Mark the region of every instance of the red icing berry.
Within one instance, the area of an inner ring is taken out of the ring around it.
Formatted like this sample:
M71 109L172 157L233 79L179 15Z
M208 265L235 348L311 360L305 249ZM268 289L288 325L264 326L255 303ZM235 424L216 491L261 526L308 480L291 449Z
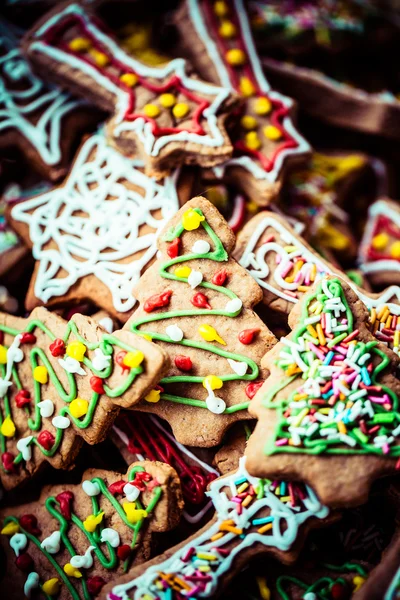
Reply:
M120 480L108 486L109 491L112 495L121 494L123 493L123 489L127 482L123 480Z
M15 459L14 455L10 452L4 452L1 457L3 466L5 470L10 472L14 472L16 468L16 466L14 463L14 459Z
M191 302L195 307L200 308L204 308L211 309L207 296L204 293L198 292L191 298Z
M181 241L179 237L177 237L168 245L167 252L168 256L172 259L176 258L179 254L180 247Z
M21 553L16 559L16 564L19 569L25 572L29 572L33 570L34 564L32 557L27 553Z
M258 382L253 382L247 385L245 389L245 392L247 396L250 400L253 399L258 390L260 389L264 382L260 381Z
M148 473L144 471L140 471L135 474L135 478L134 479L131 483L135 486L142 492L146 490L146 485L145 487L144 482L149 482L152 478L152 476Z
M104 388L103 381L100 377L96 376L92 376L90 379L90 384L91 388L95 393L102 394L104 393Z
M49 349L53 357L59 357L64 355L65 353L65 344L63 340L59 338L57 338L49 345Z
M22 528L32 535L36 535L37 536L41 534L41 530L38 527L37 519L35 515L31 514L25 514L20 517L19 521Z
M39 443L44 449L48 451L51 450L55 442L55 438L54 438L53 434L46 430L44 430L38 435L37 439Z
M131 549L129 545L125 544L123 544L117 548L117 555L120 560L126 560L129 556L131 552Z
M129 367L123 363L123 361L127 353L127 352L122 350L116 355L115 359L117 363L122 369L123 371L128 370L130 370L130 367Z
M70 491L65 491L60 493L56 496L56 500L60 503L60 512L67 520L71 520L71 508L72 502L74 498L74 494Z
M333 600L347 600L351 597L350 591L347 586L346 586L340 582L335 582L330 588L330 595L332 599Z
M174 360L175 364L177 368L183 371L190 371L192 368L192 363L191 358L183 355L177 355Z
M105 584L106 583L104 579L99 576L94 576L87 579L87 588L89 593L94 596L98 595L102 588Z
M143 306L144 311L149 313L155 310L166 306L170 303L170 299L172 295L172 290L167 290L159 294L157 294L152 296L146 300Z
M222 286L224 285L227 279L228 275L226 269L221 269L215 273L212 279L212 283L215 285Z
M259 328L255 328L253 329L247 329L243 330L239 333L238 338L241 343L245 345L248 345L252 343L257 333L259 333L260 329Z
M36 336L34 334L27 332L25 332L21 334L20 339L20 343L23 344L35 344L37 340Z
M27 390L21 389L23 390L18 391L18 392L15 397L15 401L18 408L22 408L26 405L30 403L31 399L30 392Z

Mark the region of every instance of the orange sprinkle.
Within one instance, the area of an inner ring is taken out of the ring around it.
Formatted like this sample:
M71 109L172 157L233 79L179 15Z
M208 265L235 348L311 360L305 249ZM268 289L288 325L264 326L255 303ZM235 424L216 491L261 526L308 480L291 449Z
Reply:
M221 532L220 532L216 534L211 537L210 540L211 541L213 542L221 538L224 534Z
M325 346L326 344L326 340L322 327L321 323L317 323L316 328L316 329L318 336L319 341L322 346Z
M257 531L259 534L263 534L268 531L272 529L273 525L272 523L267 523L258 529Z
M253 498L251 495L249 495L243 500L242 505L243 507L247 507L251 502Z

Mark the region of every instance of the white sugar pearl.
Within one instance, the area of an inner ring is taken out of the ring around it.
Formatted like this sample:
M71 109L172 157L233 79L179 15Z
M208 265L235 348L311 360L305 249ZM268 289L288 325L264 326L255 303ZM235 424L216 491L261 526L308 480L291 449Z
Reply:
M59 429L67 429L70 425L71 424L70 420L66 417L60 415L53 418L52 421L53 426Z
M207 241L203 240L198 240L193 244L192 251L195 254L207 254L210 250L211 246L210 245Z

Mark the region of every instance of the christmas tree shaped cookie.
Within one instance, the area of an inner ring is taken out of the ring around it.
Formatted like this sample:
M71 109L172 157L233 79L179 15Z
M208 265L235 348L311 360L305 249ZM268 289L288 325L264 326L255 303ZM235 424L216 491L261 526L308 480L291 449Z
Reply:
M149 392L164 373L168 361L163 351L142 338L123 330L109 334L88 317L76 314L67 322L43 308L38 308L26 319L0 313L0 441L1 455L0 478L5 488L12 488L37 471L46 460L56 468L68 468L73 462L83 440L92 445L104 439L119 410L118 405L126 407L136 403Z
M151 67L126 53L113 38L105 33L106 26L99 24L99 19L76 3L66 3L47 15L27 34L25 48L28 57L48 76L74 92L91 99L94 104L114 115L108 125L108 132L124 154L143 158L149 174L161 176L169 172L173 167L185 164L198 164L202 166L213 166L230 157L233 150L224 126L225 121L236 98L228 89L210 84L187 74L187 65L183 59L175 59L159 67Z
M235 421L249 418L247 409L256 391L268 373L260 365L261 357L277 340L250 307L262 299L261 289L251 276L230 257L235 241L234 234L216 208L200 196L189 201L166 226L159 238L160 258L146 271L134 292L141 304L125 326L129 330L147 337L164 348L171 360L171 368L150 396L134 408L155 413L169 422L178 441L187 445L210 447L219 443L225 430Z
M81 484L49 486L44 488L38 501L4 510L1 515L0 543L6 557L0 587L10 600L33 597L84 600L100 597L104 585L133 566L148 560L151 554L152 533L170 530L177 525L183 505L178 477L173 469L162 463L145 461L131 464L125 476L118 473L92 469L85 472Z
M259 391L250 408L252 414L259 419L246 450L249 471L257 476L300 479L312 485L322 501L331 506L357 505L366 501L370 485L378 476L394 471L400 454L400 417L399 404L400 382L395 375L399 362L397 355L374 338L367 328L368 310L347 284L337 278L329 277L319 281L290 314L289 321L292 331L264 359L264 367L271 369L271 376Z

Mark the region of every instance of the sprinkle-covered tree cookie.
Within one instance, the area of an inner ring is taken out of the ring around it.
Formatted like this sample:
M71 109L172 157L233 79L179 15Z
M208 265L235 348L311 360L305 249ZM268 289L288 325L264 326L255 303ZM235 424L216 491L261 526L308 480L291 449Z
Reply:
M91 444L103 441L118 412L118 405L127 407L138 401L150 391L165 371L167 358L162 350L142 338L125 331L109 334L88 317L77 314L68 322L42 308L38 308L26 319L0 313L0 441L1 455L0 478L5 488L12 488L34 473L46 461L56 468L68 468L73 462L83 440Z
M108 132L122 152L130 156L139 156L144 160L149 174L161 176L167 173L174 167L183 164L198 164L202 166L213 166L231 157L232 147L224 127L231 105L237 101L228 89L208 83L188 74L186 62L182 59L175 59L159 67L151 67L127 54L105 31L106 27L99 24L99 19L76 3L66 3L47 15L27 34L25 49L28 56L41 70L45 69L47 75L64 86L92 100L94 104L114 115L108 125Z
M234 235L216 208L202 197L189 201L166 226L159 238L160 258L144 274L133 294L140 300L140 306L125 326L129 330L148 337L164 348L171 358L171 368L148 399L138 404L135 408L156 413L170 423L178 441L187 445L210 447L219 443L225 430L235 421L249 418L247 409L256 391L267 375L267 371L260 367L261 356L277 341L269 330L250 308L262 299L261 289L251 276L230 257L235 241Z
M148 560L151 555L152 533L170 530L177 525L183 505L178 477L172 468L160 462L146 461L132 464L124 476L115 472L91 469L85 472L81 484L49 486L44 488L38 501L4 510L1 514L0 543L6 557L0 587L10 600L18 600L24 597L57 598L61 600L89 600L99 596L104 585L133 566Z
M144 600L156 598L180 600L184 597L215 598L237 572L254 558L265 553L273 554L286 563L292 562L296 556L308 529L323 524L323 520L328 514L328 509L321 504L311 489L301 484L277 484L251 477L246 470L243 458L239 468L234 472L211 483L209 494L216 511L213 519L195 535L153 560L133 570L105 588L104 592L107 600Z
M290 314L289 323L293 332L281 341L264 359L264 366L271 369L271 376L258 392L249 410L259 420L247 446L248 468L255 476L300 479L312 485L323 502L331 506L356 505L366 501L371 483L379 476L394 471L400 454L400 416L399 405L400 383L395 374L399 363L397 355L377 341L367 329L368 310L347 284L337 278L330 277L319 281Z

